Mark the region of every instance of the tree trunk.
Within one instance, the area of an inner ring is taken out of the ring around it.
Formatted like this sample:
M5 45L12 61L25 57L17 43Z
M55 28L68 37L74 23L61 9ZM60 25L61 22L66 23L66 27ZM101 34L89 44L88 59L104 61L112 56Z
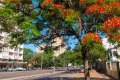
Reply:
M88 50L84 50L83 51L84 47L82 47L82 55L83 59L84 69L85 80L90 80L90 75L89 70L88 67L89 69L88 60Z
M90 75L88 67L89 67L88 62L87 56L85 59L84 57L84 70L85 80L90 80Z

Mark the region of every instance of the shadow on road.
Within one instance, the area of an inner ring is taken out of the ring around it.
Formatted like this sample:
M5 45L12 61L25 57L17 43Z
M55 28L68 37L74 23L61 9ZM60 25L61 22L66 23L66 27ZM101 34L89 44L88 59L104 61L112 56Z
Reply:
M78 77L80 76L75 77L71 76L70 75L77 73L78 73L80 72L76 70L77 71L68 71L54 75L54 77L52 76L48 76L36 79L33 80L85 80L83 76ZM116 80L111 77L108 77L111 79L102 78L98 78L97 76L95 77L91 77L91 80ZM64 75L68 74L69 73L70 74L69 77ZM63 75L66 77L59 76L57 75ZM81 74L82 74L84 73L79 73ZM108 76L107 74L106 76ZM51 73L51 75L52 75L52 74ZM104 73L104 75L105 75L105 74Z
M78 78L70 77L52 77L54 78L50 77L52 78L44 78L34 79L37 80L85 80L84 77L76 77ZM91 78L91 80L113 80L111 79L99 78Z

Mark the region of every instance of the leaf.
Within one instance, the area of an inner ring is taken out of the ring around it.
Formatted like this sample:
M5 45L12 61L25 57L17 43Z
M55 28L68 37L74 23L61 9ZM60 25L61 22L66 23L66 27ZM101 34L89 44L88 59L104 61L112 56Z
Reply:
M36 36L40 35L39 34L39 31L36 29L32 29L33 34Z

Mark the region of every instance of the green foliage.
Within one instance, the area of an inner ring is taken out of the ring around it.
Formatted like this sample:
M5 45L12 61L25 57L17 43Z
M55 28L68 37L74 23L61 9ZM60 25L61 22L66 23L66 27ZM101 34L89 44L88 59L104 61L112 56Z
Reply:
M11 9L5 8L7 9L3 8L0 8L0 23L2 26L5 32L6 31L10 32L11 27L13 29L16 23L15 19L14 21L15 15L15 14Z
M66 51L58 56L58 58L57 56L55 61L57 62L55 62L56 66L67 66L70 62L72 65L76 65L74 64L79 65L82 63L82 59L81 54L80 52L73 52L69 50Z
M92 4L96 3L97 0L86 0L85 5L83 2L82 6L80 6L79 1L82 1L80 0L71 0L71 3L70 0L54 0L55 3L53 4L63 4L65 8L60 10L58 5L55 9L55 5L44 6L45 7L41 6L43 0L37 0L39 4L38 6L31 3L32 7L33 5L32 9L27 7L26 5L21 8L21 9L17 6L10 4L5 4L8 5L4 8L0 8L0 24L2 24L2 26L6 26L4 28L10 32L11 32L12 40L11 42L15 44L16 45L20 43L37 43L35 44L42 42L51 43L51 39L52 40L57 37L64 36L71 36L77 38L80 44L81 44L81 40L84 36L85 34L90 32L93 33L97 33L99 34L101 30L99 30L101 25L103 25L104 21L113 16L117 14L119 17L118 12L114 12L116 13L111 15L103 14L94 14L96 15L90 14L86 14L86 8ZM85 46L77 47L79 48L74 49L74 52L68 51L67 51L59 56L58 58L55 58L55 65L57 66L66 65L69 63L76 63L78 64L82 62L81 59L83 59L87 58L94 61L100 57L103 58L104 56L105 50L101 47L103 46L99 45L91 43ZM37 61L36 65L38 66L43 65L44 67L53 66L53 52L49 51L44 52L46 53L36 55L34 59ZM104 0L107 2L105 3L110 3L116 1L114 0ZM64 14L63 16L63 12L64 10L68 10L68 14ZM18 26L19 31L18 29L17 32L15 28L14 28L15 25ZM44 63L40 63L42 59ZM115 10L118 10L118 8L115 8ZM111 41L115 42L114 40ZM76 12L77 14L77 15L75 14ZM80 19L80 20L77 19L81 18ZM29 2L28 5L30 4ZM52 14L50 13L53 12ZM29 58L31 57L30 55Z
M44 68L53 66L53 51L49 49L46 50L42 53L37 53L34 57L34 58L36 62L37 63L33 65L39 67L42 65L43 67Z
M86 4L87 3L88 4L92 4L97 2L97 0L87 0Z
M31 20L27 21L26 21L22 23L22 29L29 32L30 33L34 34L34 36L38 36L39 35L39 31L37 29L31 22Z
M115 2L115 0L105 0L106 3L111 3Z
M34 52L30 49L24 48L23 53L23 61L28 63L32 63L34 55Z
M90 49L89 54L89 55L96 56L96 59L100 59L99 58L103 60L106 58L105 54L106 56L106 51L108 51L104 48L103 47L103 46L99 44L94 44L92 48Z

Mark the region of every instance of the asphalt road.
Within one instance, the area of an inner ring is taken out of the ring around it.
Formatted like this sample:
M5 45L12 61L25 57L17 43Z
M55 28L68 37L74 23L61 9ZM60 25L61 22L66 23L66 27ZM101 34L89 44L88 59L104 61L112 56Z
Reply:
M21 71L7 72L0 72L0 80L58 80L56 79L52 79L55 78L60 77L58 78L62 77L60 78L64 77L68 77L66 78L71 77L73 77L70 75L75 73L73 72L60 71L48 70L34 70L30 71ZM74 75L73 76L74 78Z
M55 72L52 70L33 70L31 71L21 71L7 72L0 72L0 80L16 80L20 79L23 80L20 78L27 78L25 79L35 77L40 76L38 77L46 75L52 74Z
M84 80L84 76L83 74L85 73L78 73L78 71L66 71L68 72L64 71L55 71L54 73L54 70L33 70L31 71L22 71L8 72L0 72L0 80ZM90 72L91 76L91 80L116 80L114 79L113 79L109 77L104 75L104 77L102 73L102 75L94 70Z

